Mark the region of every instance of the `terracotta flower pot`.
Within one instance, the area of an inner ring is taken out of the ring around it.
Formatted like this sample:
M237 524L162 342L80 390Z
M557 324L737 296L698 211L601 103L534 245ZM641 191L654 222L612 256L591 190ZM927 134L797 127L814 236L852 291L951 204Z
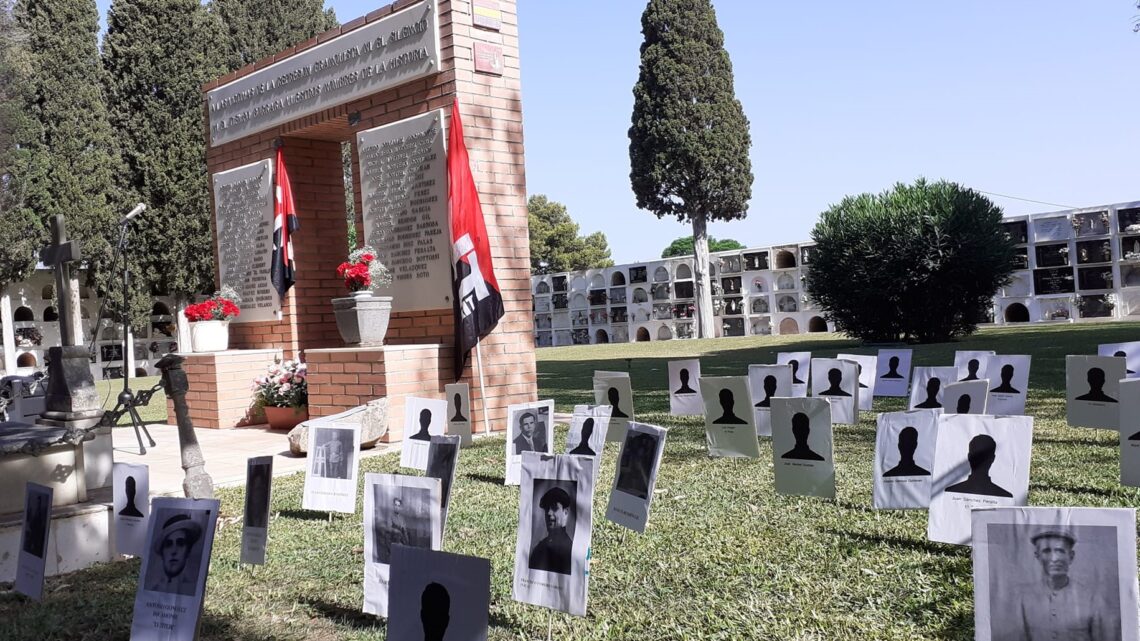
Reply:
M228 343L229 335L228 330L229 320L209 320L190 323L192 351L196 353L224 351L228 349Z
M266 420L270 428L274 430L289 430L309 418L308 413L307 406L298 408L290 407L273 407L267 406L263 408L266 416Z

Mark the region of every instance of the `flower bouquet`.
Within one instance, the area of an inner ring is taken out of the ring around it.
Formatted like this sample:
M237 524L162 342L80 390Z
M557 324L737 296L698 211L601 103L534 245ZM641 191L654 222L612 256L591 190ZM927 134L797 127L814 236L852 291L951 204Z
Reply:
M377 286L386 286L392 283L392 277L390 271L377 259L375 250L367 245L353 251L349 255L348 260L340 264L337 269L338 276L344 279L346 288L351 292L365 291Z
M299 360L288 360L269 365L265 374L254 379L251 388L255 393L255 404L264 410L271 429L289 429L308 418L307 406L308 402L307 365Z
M232 287L224 286L205 301L187 306L183 313L191 325L192 348L194 352L215 352L228 350L228 322L240 314L240 297Z
M373 248L365 246L350 253L349 258L336 269L352 296L332 299L334 314L339 332L346 345L353 346L371 346L382 345L387 331L391 309L391 297L372 295L372 287L391 285L392 274L377 258Z

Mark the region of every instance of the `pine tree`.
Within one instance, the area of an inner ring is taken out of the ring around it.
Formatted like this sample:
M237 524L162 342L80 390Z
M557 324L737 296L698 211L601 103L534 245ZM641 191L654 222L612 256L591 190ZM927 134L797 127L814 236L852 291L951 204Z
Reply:
M183 300L213 288L214 274L201 87L204 83L222 73L217 22L197 0L114 0L108 13L107 30L103 44L106 91L110 117L124 168L118 177L119 188L133 202L146 203L148 211L133 221L131 262L136 298L131 311L135 320L147 317L149 297L159 291Z
M212 0L210 4L211 10L223 23L225 34L225 63L230 70L237 69L302 42L338 25L334 10L324 8L324 0Z
M744 219L753 181L748 153L751 145L749 123L735 94L731 63L710 0L650 0L642 17L643 43L639 78L633 90L635 100L630 135L631 182L639 208L648 209L660 218L670 214L692 225L695 251L694 277L697 297L698 337L713 337L713 315L709 280L708 219L726 221Z

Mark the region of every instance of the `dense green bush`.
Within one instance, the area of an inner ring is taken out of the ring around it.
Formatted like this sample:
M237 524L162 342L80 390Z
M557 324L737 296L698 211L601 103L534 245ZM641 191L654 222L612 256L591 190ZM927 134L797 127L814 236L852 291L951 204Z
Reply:
M949 182L928 183L921 178L913 185L899 184L885 193L851 196L824 212L811 235L816 244L805 280L811 296L840 331L868 341L896 341L937 342L972 333L980 322L988 321L993 296L1014 269L1014 245L1002 229L1002 210L977 192Z

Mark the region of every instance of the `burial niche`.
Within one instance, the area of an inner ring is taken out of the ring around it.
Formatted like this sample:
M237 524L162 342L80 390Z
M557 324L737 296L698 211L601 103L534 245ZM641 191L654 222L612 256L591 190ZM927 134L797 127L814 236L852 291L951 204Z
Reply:
M765 296L763 297L756 297L751 300L751 312L754 314L765 314L769 313L770 309L768 298Z
M676 279L680 280L687 279L692 279L693 276L691 267L687 264L682 263L677 267L676 274Z
M626 283L626 279L624 273L620 271L615 271L611 277L611 286L624 286Z
M654 272L654 282L660 283L669 281L670 277L669 272L667 268L663 266L658 266Z
M1012 303L1005 308L1003 315L1005 322L1010 323L1022 323L1031 321L1028 309L1021 303Z
M52 300L54 296L54 289L53 285L49 284L45 285L41 291L41 299L46 300Z
M636 287L633 292L633 299L632 299L634 303L645 303L649 301L648 295L644 289L640 287Z
M44 316L43 318L44 322L55 322L59 320L59 316L57 312L55 307L49 305L44 311Z
M671 329L667 326L661 326L657 332L657 336L658 340L669 340L673 337Z
M775 256L775 269L791 269L797 267L795 254L786 250L779 250Z
M790 313L798 311L798 303L794 297L785 295L780 297L777 301L777 307L779 312L786 313Z
M34 312L29 308L25 306L20 306L15 312L13 318L14 322L30 322L35 321Z
M784 318L779 325L779 330L781 335L790 335L799 334L799 326L795 319L791 318Z
M828 332L827 324L825 320L818 316L810 317L808 324L808 332L813 333Z
M600 344L609 343L609 337L607 332L603 329L598 329L595 333L595 343Z
M604 288L606 285L605 280L602 274L595 274L592 278L590 287L593 289Z
M636 342L649 342L651 339L650 334L647 328L639 327L636 333Z
M23 353L18 356L16 361L17 367L37 367L37 360L34 354L30 353Z
M549 294L551 290L549 284L544 281L540 281L537 285L535 289L535 294Z

